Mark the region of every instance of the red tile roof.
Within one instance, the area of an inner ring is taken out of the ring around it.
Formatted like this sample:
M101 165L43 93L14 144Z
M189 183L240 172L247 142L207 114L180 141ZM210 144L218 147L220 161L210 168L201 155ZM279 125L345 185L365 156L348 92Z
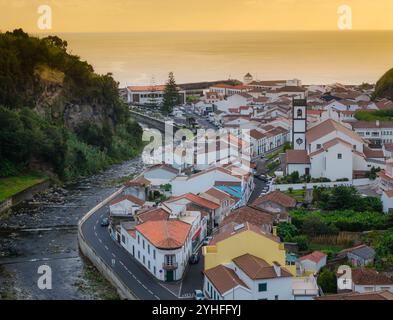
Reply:
M163 220L153 221L151 220L136 226L136 230L144 236L153 245L157 248L166 250L175 249L181 248L185 243L191 229L191 225L187 223L177 220Z
M220 207L219 205L213 202L191 193L188 193L183 195L172 198L166 201L167 202L169 203L177 201L181 199L186 199L198 205L212 210L217 209Z
M278 204L286 208L291 208L296 207L296 205L297 201L293 198L278 190L277 190L265 195L258 198L254 201L253 205L259 205L265 202L273 202Z
M157 85L153 86L130 86L127 88L131 91L136 92L147 92L160 91L164 91L166 86L164 85Z
M331 119L328 119L313 127L308 130L306 134L306 139L308 143L310 143L332 132L339 131L345 134L353 139L358 141L364 144L364 140L356 133L350 129L335 121Z
M382 149L372 149L366 146L364 146L363 151L364 155L368 158L384 158L384 153Z
M281 277L292 277L292 274L287 270L279 266L281 273L280 275L277 274L274 267L262 259L248 253L233 259L233 261L249 278L253 280L270 279Z
M310 164L310 159L308 155L306 150L287 150L286 153L286 164Z
M243 282L233 270L229 268L222 265L219 265L215 267L204 271L205 275L208 279L219 292L222 295L235 287L240 286L248 289L247 285Z
M359 285L393 285L393 279L392 279L388 277L384 274L372 269L364 268L361 268L357 269L352 269L352 280L354 284Z
M216 234L210 242L210 245L214 245L217 243L227 239L243 232L250 231L254 232L271 240L275 242L280 243L280 239L272 234L262 231L260 226L253 225L248 222L241 224L234 222L230 222L221 226L218 233ZM244 225L244 227L240 228L241 225Z
M314 252L305 256L299 258L300 261L308 260L312 261L316 263L319 263L322 258L327 257L327 255L319 251L314 251Z
M114 205L123 201L125 201L127 200L139 206L143 206L145 203L145 201L136 197L132 195L124 195L126 196L121 196L117 198L110 202L110 205Z
M146 211L138 213L137 218L140 222L154 221L161 220L168 220L170 215L171 214L167 211L161 208L152 208L154 209L149 209Z
M317 297L314 299L319 300L372 300L393 300L393 293L387 290L382 290L384 291L371 292L367 292L361 293L353 292L337 294L333 294Z
M253 225L257 226L261 228L264 225L273 225L274 217L270 214L260 209L253 208L248 206L244 206L233 211L226 217L222 220L221 227L229 223L233 223L240 224L248 222Z

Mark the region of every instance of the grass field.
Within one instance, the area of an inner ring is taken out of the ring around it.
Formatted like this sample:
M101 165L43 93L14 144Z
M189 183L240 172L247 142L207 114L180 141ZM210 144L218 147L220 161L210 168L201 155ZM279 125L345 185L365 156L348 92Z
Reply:
M47 177L39 174L30 173L12 177L0 178L0 202L22 191L47 179Z
M305 190L303 189L299 190L292 190L292 192L286 191L284 192L288 195L294 198L298 201L304 201L305 199Z

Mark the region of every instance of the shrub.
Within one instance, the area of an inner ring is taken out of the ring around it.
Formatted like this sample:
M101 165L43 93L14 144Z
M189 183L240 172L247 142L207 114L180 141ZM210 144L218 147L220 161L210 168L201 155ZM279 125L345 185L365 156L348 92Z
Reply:
M321 288L324 293L329 293L334 294L332 293L337 293L337 280L335 272L330 270L324 267L318 276L317 281L318 284Z

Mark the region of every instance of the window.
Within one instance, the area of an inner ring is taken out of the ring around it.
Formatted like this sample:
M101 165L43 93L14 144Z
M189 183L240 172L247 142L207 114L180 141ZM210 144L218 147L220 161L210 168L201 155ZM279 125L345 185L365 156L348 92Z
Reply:
M319 149L321 148L321 144L317 144L316 148L317 146L317 149Z
M297 112L297 116L298 118L302 118L303 114L302 109L298 109Z
M138 234L138 244L140 244L140 236Z
M266 292L267 290L267 283L260 283L258 286L258 291L261 292Z
M275 300L279 300L279 296L277 295L275 295Z
M125 243L125 236L123 234L121 237L123 243Z
M145 243L144 239L142 243L143 249L145 249Z
M156 259L156 251L154 248L153 253L153 259Z
M150 260L148 260L148 268L150 271Z
M148 243L148 253L150 256L150 245Z
M140 259L140 251L138 249L138 259Z
M156 266L154 266L154 275L156 275Z
M342 154L340 153L338 153L337 156L338 159L342 159Z
M143 264L145 264L145 256L143 256Z

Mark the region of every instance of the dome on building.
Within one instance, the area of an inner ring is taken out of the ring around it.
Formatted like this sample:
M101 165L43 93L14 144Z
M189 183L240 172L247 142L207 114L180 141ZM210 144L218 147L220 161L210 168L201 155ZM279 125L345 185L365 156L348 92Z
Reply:
M252 82L253 80L253 76L249 73L247 73L244 77L243 79L245 84L248 84Z

